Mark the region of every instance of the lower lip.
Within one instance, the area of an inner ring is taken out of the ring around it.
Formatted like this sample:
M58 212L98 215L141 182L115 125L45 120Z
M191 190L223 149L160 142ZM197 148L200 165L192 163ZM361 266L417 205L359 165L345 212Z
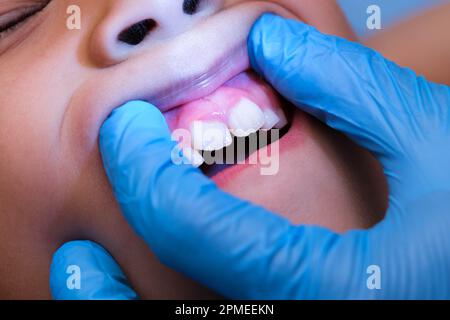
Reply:
M298 109L295 109L292 116L292 123L287 133L274 143L278 143L279 147L279 154L280 162L286 152L292 149L301 147L304 143L306 139L305 123L307 115ZM236 178L245 171L253 170L256 174L261 171L261 164L251 164L245 161L245 163L226 166L221 170L211 175L210 178L220 187L225 187L228 183ZM270 151L267 151L266 148L271 148L271 144L255 152L261 152L264 154L270 154Z

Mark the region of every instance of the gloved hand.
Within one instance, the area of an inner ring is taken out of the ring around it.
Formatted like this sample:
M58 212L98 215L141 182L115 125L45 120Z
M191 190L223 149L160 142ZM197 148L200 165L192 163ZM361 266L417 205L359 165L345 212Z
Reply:
M249 52L253 67L283 95L297 106L345 134L357 143L370 151L380 160L389 184L389 207L385 220L369 230L352 231L342 235L316 226L295 226L279 216L223 192L197 169L187 165L174 165L169 157L173 146L164 119L155 107L136 102L115 110L100 131L100 146L107 174L126 219L163 262L229 298L308 298L450 298L450 88L418 78L411 70L397 66L372 50L336 37L325 35L302 23L286 20L269 14L263 16L254 26L249 39ZM99 247L77 242L63 247L55 256L52 267L51 286L55 297L69 298L73 295L65 287L65 268L69 263L84 264L89 277L87 290L106 292L102 297L125 297L123 275L117 276L118 268ZM381 289L370 290L367 284L371 270L379 270ZM84 261L86 249L98 260L96 264ZM85 291L85 297L97 296Z

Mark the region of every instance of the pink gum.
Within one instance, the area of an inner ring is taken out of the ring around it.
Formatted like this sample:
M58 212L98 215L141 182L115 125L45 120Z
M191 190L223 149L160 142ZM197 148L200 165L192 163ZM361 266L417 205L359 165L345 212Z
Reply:
M257 104L262 110L267 109L271 109L278 114L281 108L280 100L276 92L267 84L252 73L244 72L235 77L211 94L202 98L173 109L164 114L171 130L173 131L178 128L189 129L191 123L196 120L211 121L219 121L227 124L229 111L243 98L247 98Z

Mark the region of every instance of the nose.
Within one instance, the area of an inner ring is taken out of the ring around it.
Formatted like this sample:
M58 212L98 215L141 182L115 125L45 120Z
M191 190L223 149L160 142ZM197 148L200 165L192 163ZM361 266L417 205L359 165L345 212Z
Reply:
M93 61L101 67L106 67L119 63L160 42L165 41L183 32L215 12L221 7L223 1L181 0L111 0L105 13L93 31L90 41L90 49Z

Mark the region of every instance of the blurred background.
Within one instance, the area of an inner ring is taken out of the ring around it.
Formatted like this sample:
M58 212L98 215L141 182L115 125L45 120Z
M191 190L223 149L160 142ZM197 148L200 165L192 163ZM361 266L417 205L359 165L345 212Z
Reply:
M354 29L359 36L369 35L377 31L375 30L368 30L366 26L366 22L369 15L366 12L369 5L378 5L381 10L382 27L385 28L397 21L408 16L416 14L438 4L449 3L450 0L338 0Z

